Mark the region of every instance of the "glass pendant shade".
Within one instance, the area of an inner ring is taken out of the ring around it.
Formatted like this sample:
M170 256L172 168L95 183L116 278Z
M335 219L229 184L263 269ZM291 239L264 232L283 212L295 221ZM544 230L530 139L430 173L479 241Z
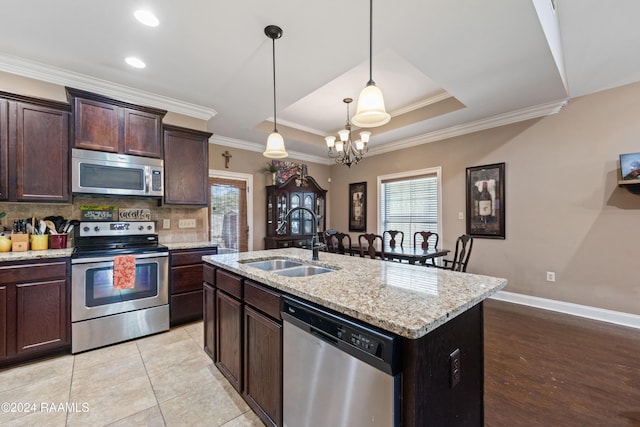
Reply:
M269 158L276 158L274 159L284 158L288 157L288 153L286 152L283 138L276 130L269 135L266 146L266 150L263 152L263 156Z
M362 90L358 99L357 110L351 121L355 125L362 128L365 128L381 126L389 122L391 117L386 111L382 91L374 84L369 84Z
M326 139L325 140L328 148L331 148L335 146L335 140L336 140L335 136L328 136L324 138Z

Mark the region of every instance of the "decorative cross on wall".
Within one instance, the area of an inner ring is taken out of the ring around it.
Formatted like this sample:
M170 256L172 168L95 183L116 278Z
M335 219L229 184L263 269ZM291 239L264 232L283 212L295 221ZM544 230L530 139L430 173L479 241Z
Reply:
M229 161L232 156L228 151L229 150L225 150L225 152L221 154L224 158L225 156L225 168L229 168Z

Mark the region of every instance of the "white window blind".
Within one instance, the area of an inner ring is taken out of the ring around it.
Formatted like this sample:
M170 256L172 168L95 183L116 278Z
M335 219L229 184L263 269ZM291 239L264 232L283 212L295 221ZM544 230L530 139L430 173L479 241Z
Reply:
M439 219L438 214L438 176L433 174L389 180L381 180L381 211L380 234L387 230L399 230L404 232L404 247L411 247L413 243L413 236L415 232L424 231L438 232Z

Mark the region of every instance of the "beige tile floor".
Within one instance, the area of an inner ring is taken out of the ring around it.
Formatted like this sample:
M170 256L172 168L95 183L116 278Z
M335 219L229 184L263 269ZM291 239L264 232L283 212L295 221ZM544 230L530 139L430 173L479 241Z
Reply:
M264 425L215 367L203 350L203 323L197 322L171 329L167 332L75 355L64 355L0 370L0 426L196 426L251 427Z

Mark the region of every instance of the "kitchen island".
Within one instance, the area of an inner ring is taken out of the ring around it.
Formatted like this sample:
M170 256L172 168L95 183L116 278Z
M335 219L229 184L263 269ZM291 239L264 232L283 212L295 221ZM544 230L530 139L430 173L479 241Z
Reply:
M265 295L290 295L401 337L402 367L402 426L454 425L483 425L483 352L482 301L507 285L506 279L455 272L431 268L321 252L319 261L311 261L311 251L299 249L278 249L274 250L217 255L202 257L205 264L205 282L212 284L211 290L227 299L227 277L241 284L233 297L233 307L240 311L253 308L244 298L249 294L255 303L255 285L264 285ZM304 277L287 277L249 266L248 262L275 259L286 259L329 268L335 271ZM205 340L209 329L226 334L222 337L212 333L208 336L215 341L214 361L224 374L228 364L220 363L227 349L224 340L228 335L228 324L220 325L220 321L226 322L228 313L224 305L215 304L210 308L218 313L209 323L205 312ZM242 346L251 340L238 338L240 365L245 364L234 378L238 391L243 391L248 369L245 362L252 357ZM451 354L459 349L457 380L452 382ZM236 328L245 329L250 319L246 315L233 324ZM270 417L273 425L281 424L281 414ZM277 314L271 310L269 319L278 321Z

